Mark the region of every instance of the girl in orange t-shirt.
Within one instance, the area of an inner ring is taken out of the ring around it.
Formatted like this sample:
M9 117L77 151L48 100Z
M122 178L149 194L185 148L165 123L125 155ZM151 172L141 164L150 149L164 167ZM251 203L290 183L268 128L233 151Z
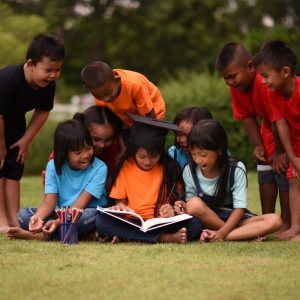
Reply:
M180 169L176 161L167 154L164 149L165 138L169 127L175 125L161 121L160 123L149 118L138 116L139 122L134 122L131 130L128 148L114 171L112 178L112 185L109 193L109 197L115 200L115 205L111 208L117 210L134 211L143 217L143 219L150 219L156 217L170 217L175 215L174 206L175 202L184 199L184 184L181 175ZM100 213L97 216L97 229L99 233L111 236L117 236L124 240L128 240L150 242L165 242L186 243L187 240L195 240L199 238L202 228L201 222L195 218L152 230L145 233L138 228ZM147 122L151 120L147 125L143 121Z

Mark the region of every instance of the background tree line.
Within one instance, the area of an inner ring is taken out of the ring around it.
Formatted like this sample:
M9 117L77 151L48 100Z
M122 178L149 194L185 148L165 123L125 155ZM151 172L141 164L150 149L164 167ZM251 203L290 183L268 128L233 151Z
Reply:
M214 62L220 47L231 40L243 43L254 54L265 40L280 39L288 43L298 55L300 50L299 30L300 2L296 0L153 0L11 0L0 0L0 42L0 67L24 61L26 49L32 37L41 32L49 32L60 36L64 39L67 53L61 78L58 82L57 102L69 102L72 95L86 93L80 82L80 71L85 64L94 60L104 60L113 67L129 69L143 73L161 88L167 107L167 117L172 119L178 110L188 105L202 105L210 109L215 117L221 120L228 131L233 152L251 166L252 162L250 144L239 123L232 120L230 101L226 86L214 71Z

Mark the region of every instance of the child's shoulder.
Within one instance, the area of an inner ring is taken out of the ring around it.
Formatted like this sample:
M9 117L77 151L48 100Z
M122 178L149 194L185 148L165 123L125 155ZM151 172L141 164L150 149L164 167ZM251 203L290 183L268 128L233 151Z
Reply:
M3 80L9 81L10 80L14 80L24 77L23 64L19 64L17 65L11 65L4 68L0 69L0 79Z
M92 163L93 166L96 167L103 168L107 169L107 164L106 166L105 162L100 159L96 157L94 157L94 159Z
M144 75L135 71L128 70L122 69L114 69L115 73L116 71L120 77L122 82L125 83L136 84L140 84L144 82L147 82L148 80Z

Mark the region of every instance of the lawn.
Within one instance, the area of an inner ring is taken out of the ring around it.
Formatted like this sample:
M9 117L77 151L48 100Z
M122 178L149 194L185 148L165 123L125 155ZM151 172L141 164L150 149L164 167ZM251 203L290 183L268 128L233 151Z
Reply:
M130 243L113 245L90 242L82 242L74 246L63 246L56 242L14 241L7 240L4 235L0 235L0 299L153 299L299 299L300 289L300 262L299 257L300 243L292 242L281 242L273 241L271 237L267 242L234 242L211 244L190 243L186 245L161 244L151 245ZM40 177L27 177L22 180L22 206L36 206L42 198L42 189ZM249 173L249 208L255 212L260 213L256 180L254 173Z

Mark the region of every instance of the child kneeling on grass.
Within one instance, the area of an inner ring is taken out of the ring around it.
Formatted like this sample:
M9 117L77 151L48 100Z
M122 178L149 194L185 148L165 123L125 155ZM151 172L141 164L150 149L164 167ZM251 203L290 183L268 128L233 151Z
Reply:
M130 114L137 121L135 121L131 129L129 143L125 153L112 176L112 186L109 196L115 200L115 204L111 209L127 211L134 211L143 217L143 219L150 219L156 217L170 217L176 215L173 206L176 200L184 199L184 184L182 178L180 169L176 161L169 156L164 149L165 140L168 129L179 128L173 124L144 117ZM98 213L96 221L96 225L98 232L112 237L116 236L124 240L132 241L157 242L163 242L186 243L187 240L198 240L202 229L202 224L199 219L195 218L169 225L165 227L158 228L144 233L140 229L104 214Z
M55 208L67 207L71 208L84 209L81 217L78 222L78 232L79 238L85 238L90 234L95 233L96 206L106 206L107 202L105 187L105 183L107 175L107 166L100 160L94 157L93 143L88 130L80 121L72 119L61 123L56 128L54 140L54 159L48 162L46 171L45 192L45 198L41 205L37 208L22 208L18 214L18 218L21 228L17 227L13 227L9 229L7 234L9 238L32 239L40 240L59 239L60 235L60 222L57 217L55 212Z
M200 219L206 229L201 234L200 240L204 241L215 242L220 241L260 239L266 235L274 232L280 228L282 221L278 215L272 213L259 216L253 214L247 210L247 178L245 166L242 162L234 160L228 156L228 144L227 135L220 123L212 119L207 119L199 122L192 130L188 137L188 141L192 156L193 162L185 167L183 174L186 188L186 212Z

